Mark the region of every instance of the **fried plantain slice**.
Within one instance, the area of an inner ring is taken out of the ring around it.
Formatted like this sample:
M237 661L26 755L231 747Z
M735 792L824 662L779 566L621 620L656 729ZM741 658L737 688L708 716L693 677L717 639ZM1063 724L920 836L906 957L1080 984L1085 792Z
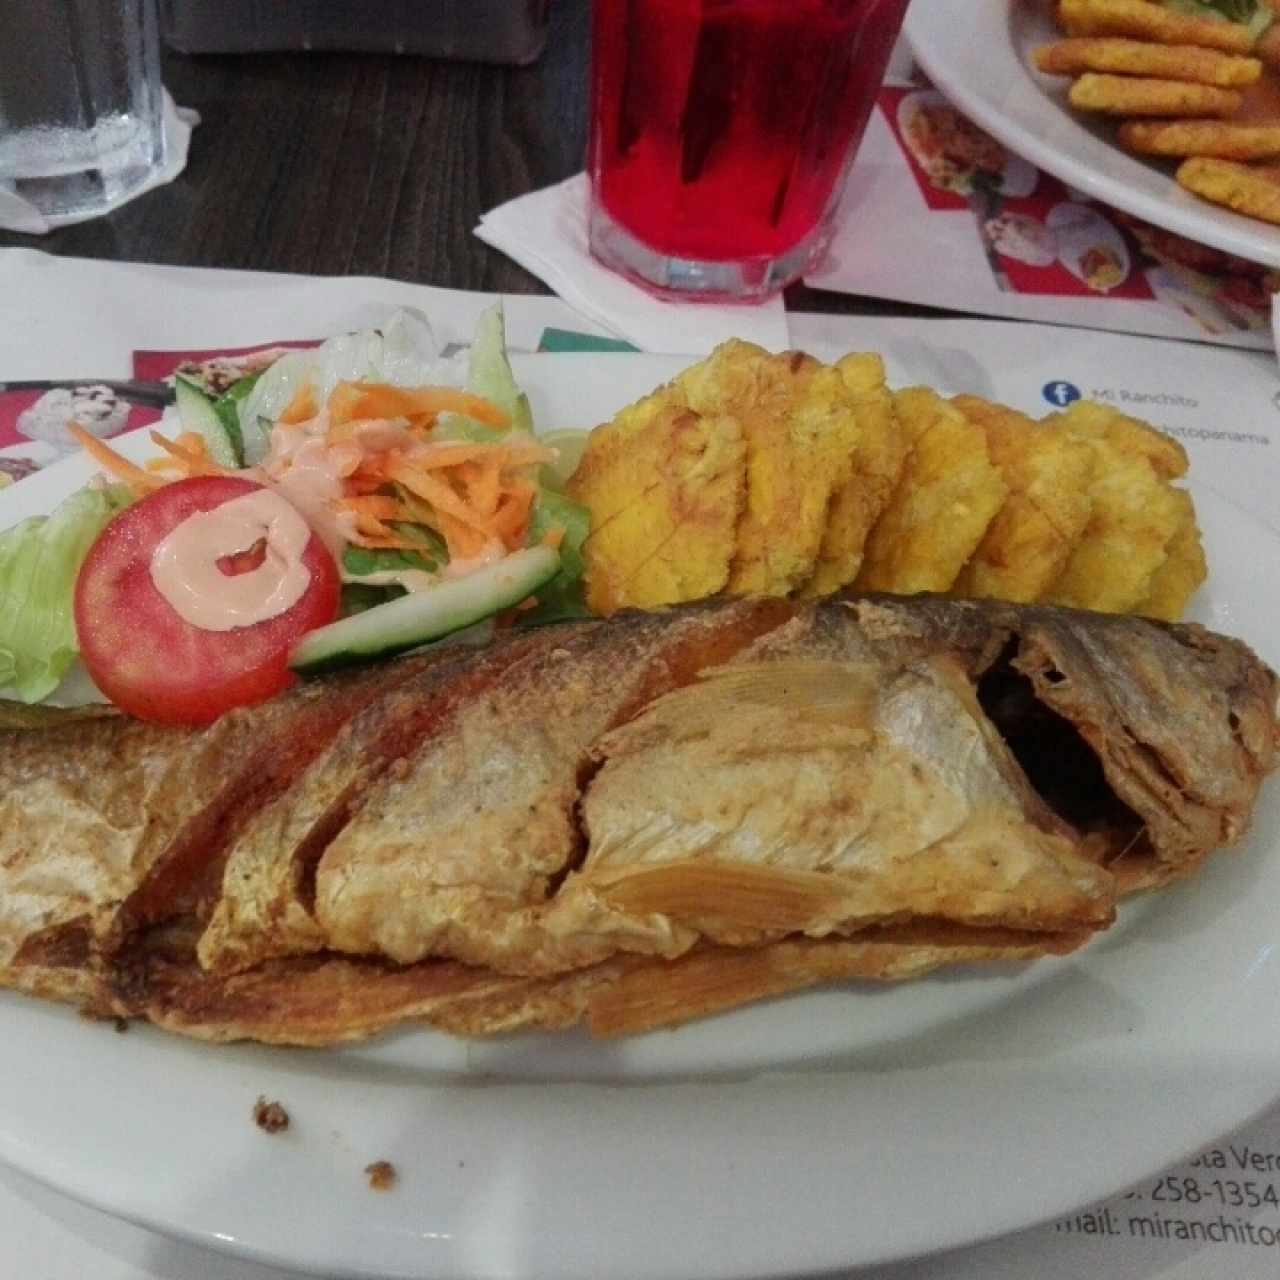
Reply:
M1052 423L1058 418L1078 436L1109 440L1123 451L1146 458L1160 479L1173 480L1186 475L1190 463L1185 448L1175 439L1142 420L1122 413L1111 407L1095 401L1081 400L1075 402L1063 413L1045 420Z
M1239 213L1280 225L1280 179L1273 173L1229 160L1196 156L1183 161L1176 173L1178 184L1209 202L1225 206Z
M1119 142L1129 150L1144 154L1184 157L1203 156L1244 162L1280 156L1280 125L1239 124L1214 120L1184 120L1180 121L1131 121L1123 123L1118 130Z
M818 558L812 577L800 593L806 597L828 594L852 582L861 568L867 537L891 497L909 447L907 439L898 424L881 357L874 353L849 353L836 364L859 427L849 479L833 492Z
M894 395L895 410L911 447L891 499L868 538L864 561L855 584L860 590L902 593L949 590L1006 499L1008 487L988 454L985 430L929 389L920 386Z
M952 591L959 595L1031 602L1041 599L1062 574L1089 521L1093 502L1089 495L1096 456L1088 443L1068 434L1047 429L1015 410L972 396L958 396L951 401L965 416L985 429L989 454L1009 487L1009 493L974 554L957 578Z
M588 604L594 612L606 615L625 607L649 607L697 599L721 591L727 583L745 491L745 447L742 428L734 417L700 417L665 389L631 406L592 434L568 492L592 512L592 530L584 545Z
M1260 60L1187 45L1164 45L1117 37L1074 37L1037 48L1033 56L1037 68L1046 74L1075 76L1085 72L1097 72L1185 81L1223 88L1235 88L1254 84L1260 78L1262 65Z
M746 494L727 586L732 593L787 595L811 578L823 541L831 497L849 478L860 427L848 402L840 371L801 353L772 354L750 343L734 340L722 344L709 358L681 374L674 385L694 411L709 415L729 415L741 423L746 450Z
M1192 498L1185 490L1172 489L1181 510L1180 522L1169 544L1167 558L1152 579L1150 595L1134 611L1140 614L1166 621L1176 621L1181 618L1190 599L1207 578L1208 569Z
M1089 495L1092 501L1090 519L1063 572L1045 596L1044 602L1104 612L1131 612L1151 595L1158 573L1168 556L1170 546L1185 511L1166 478L1186 462L1181 446L1142 423L1097 404L1079 401L1063 412L1044 419L1045 424L1088 442L1095 451L1096 463Z
M1090 72L1083 75L1072 84L1068 94L1069 102L1079 110L1121 115L1149 115L1165 117L1188 116L1228 116L1239 110L1243 100L1239 92L1184 81L1116 76Z
M1147 0L1059 0L1058 22L1070 36L1124 36L1170 45L1191 45L1236 54L1249 53L1255 39L1246 27L1235 23L1191 16L1175 12Z

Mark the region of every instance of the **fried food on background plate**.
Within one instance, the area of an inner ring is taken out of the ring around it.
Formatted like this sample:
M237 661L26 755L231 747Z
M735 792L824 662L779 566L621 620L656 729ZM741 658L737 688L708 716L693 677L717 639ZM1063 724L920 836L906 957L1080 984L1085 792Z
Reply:
M1255 168L1229 160L1197 156L1185 160L1177 170L1176 179L1184 188L1209 201L1229 208L1239 213L1280 225L1280 176L1271 171Z
M1253 46L1253 37L1247 28L1235 23L1179 14L1149 0L1060 0L1058 11L1059 23L1070 36L1121 36L1171 45L1189 45L1236 54L1247 54Z
M1183 120L1179 121L1133 121L1122 124L1118 132L1119 142L1129 150L1144 154L1182 157L1202 156L1239 161L1266 159L1280 156L1280 125L1239 124L1213 120Z
M1080 110L1119 115L1148 115L1165 117L1188 116L1195 117L1228 116L1239 110L1244 100L1238 92L1184 81L1118 76L1087 72L1072 83L1068 95L1070 104Z
M571 496L592 510L592 530L584 545L588 607L605 615L625 607L652 607L714 594L726 587L736 546L735 533L744 504L746 455L743 431L736 419L724 415L700 416L664 389L621 411L612 422L597 429L569 486Z
M1098 404L1080 401L1064 412L1047 417L1043 423L1089 442L1097 457L1089 493L1092 503L1090 519L1062 574L1043 599L1049 603L1108 612L1132 612L1150 598L1186 509L1166 480L1186 471L1186 458L1180 445L1143 424Z
M1021 413L973 396L957 396L950 403L985 430L989 454L1009 488L1009 494L953 586L955 594L1032 603L1043 598L1061 576L1090 519L1092 507L1090 492L1096 454L1088 443L1066 433L1046 428Z
M800 594L809 597L827 594L854 581L862 565L867 537L892 495L909 447L905 434L898 426L892 396L886 385L883 359L876 353L850 353L836 364L859 426L849 479L832 493L826 526L813 575Z
M1008 496L1008 487L988 454L985 430L931 390L919 386L894 394L894 405L900 425L911 445L894 493L868 539L864 561L855 585L861 590L905 593L949 590Z
M746 449L746 495L727 585L729 592L786 595L811 578L823 541L831 498L848 480L859 435L858 417L848 401L841 372L799 352L773 355L751 343L734 340L722 344L707 359L681 374L673 385L695 412L709 416L726 415L740 422Z
M1138 614L1174 622L1181 617L1191 597L1207 578L1208 569L1192 498L1184 489L1171 489L1181 511L1180 521L1169 543L1167 557L1152 579L1150 594L1135 610Z
M1045 74L1076 76L1088 71L1190 82L1230 89L1250 85L1259 80L1262 64L1258 59L1222 53L1215 50L1185 46L1164 45L1128 38L1070 38L1037 48L1033 54L1036 67Z

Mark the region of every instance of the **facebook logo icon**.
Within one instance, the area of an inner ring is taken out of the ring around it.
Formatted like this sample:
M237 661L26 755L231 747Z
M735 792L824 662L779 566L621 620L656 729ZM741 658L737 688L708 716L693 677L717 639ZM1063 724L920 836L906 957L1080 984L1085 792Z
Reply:
M1064 407L1081 398L1081 391L1072 383L1065 381L1051 381L1042 387L1042 395L1049 402L1059 407Z

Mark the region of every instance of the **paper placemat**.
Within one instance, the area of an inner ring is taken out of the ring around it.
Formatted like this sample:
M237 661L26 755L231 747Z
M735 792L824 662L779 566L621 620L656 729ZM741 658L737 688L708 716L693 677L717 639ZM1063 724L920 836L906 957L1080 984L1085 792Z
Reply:
M1038 416L1085 394L1152 420L1183 439L1192 457L1193 488L1213 488L1280 534L1280 373L1269 355L1081 331L1068 335L1036 325L963 320L919 320L792 315L792 343L827 359L855 348L883 351L894 383L927 382L948 393L971 392L994 397ZM290 337L312 340L380 318L390 306L415 305L427 311L444 341L463 341L492 297L373 279L327 279L77 261L26 250L0 250L0 278L8 319L0 366L3 377L128 376L136 352L240 347ZM1276 1274L1280 1245L1280 1113L1279 1107L1240 1133L1217 1142L1197 1160L1152 1175L1128 1194L1057 1223L937 1257L858 1272L866 1280L1056 1280L1105 1275L1113 1280L1256 1280ZM85 1208L0 1169L0 1275L69 1280L295 1280L289 1273L227 1258L163 1238ZM578 349L584 341L599 351L602 333L557 299L519 296L505 299L511 344L518 349Z
M1170 233L1088 198L1023 160L969 121L925 81L889 82L881 91L846 187L829 253L805 281L813 287L980 314L1259 349L1271 348L1271 293L1280 283L1275 272Z

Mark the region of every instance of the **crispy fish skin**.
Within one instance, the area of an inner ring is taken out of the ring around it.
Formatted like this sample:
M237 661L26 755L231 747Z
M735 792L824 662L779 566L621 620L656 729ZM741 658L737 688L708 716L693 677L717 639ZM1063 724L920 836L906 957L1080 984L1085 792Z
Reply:
M586 1021L603 1035L654 1027L835 976L902 977L951 961L1021 959L1074 947L1106 920L1117 893L1188 874L1209 851L1241 837L1263 776L1274 766L1277 678L1244 645L1198 628L990 601L846 597L805 605L769 599L709 604L531 633L495 671L492 651L455 655L447 681L464 689L447 714L424 716L428 732L352 807L328 848L345 839L342 893L329 897L340 917L344 894L369 895L361 924L358 903L343 920L316 910L327 950L260 960L250 970L207 973L196 958L203 925L196 860L182 862L189 882L172 886L186 913L155 912L120 948L105 951L73 885L62 885L72 909L25 921L25 933L10 932L0 984L74 1001L104 1016L145 1017L187 1035L331 1044L415 1019L466 1035ZM1068 816L1053 787L1040 791L1012 713L993 702L990 682L1017 686L1063 745L1082 738L1112 798L1076 797L1105 817ZM484 889L487 912L471 916L475 949L489 943L504 963L468 967L446 953L398 964L382 939L401 929L398 946L471 900L436 890ZM63 730L0 733L0 796L19 805L68 756ZM136 763L156 757L155 730L125 718L99 747L104 794L133 809ZM336 955L335 926L363 932L360 954ZM293 713L271 712L275 743L298 725ZM482 787L456 793L477 761L490 766ZM742 785L761 767L786 784ZM943 859L927 840L940 827L952 856ZM175 730L174 755L201 739ZM49 810L41 819L57 838L63 818ZM376 695L385 703L409 687L390 683ZM907 828L925 843L913 867ZM659 843L651 830L660 810L669 829ZM864 786L841 791L851 771L861 771Z
M784 603L758 599L664 615L638 615L610 627L607 642L575 627L549 633L491 688L468 700L403 767L366 791L358 810L321 856L316 873L315 912L330 947L356 954L380 953L406 964L433 953L514 971L580 967L614 950L588 935L553 936L541 927L537 910L583 852L576 811L592 744L619 720L676 682L691 680L703 666L723 660L791 610ZM653 932L662 948L669 927L660 922Z
M71 721L51 730L4 732L5 769L0 801L0 964L8 961L28 935L83 920L101 946L117 945L130 929L183 908L184 897L201 891L225 844L244 816L285 788L345 720L408 667L395 667L370 675L332 678L297 688L261 706L239 709L197 732L143 724L124 717Z
M518 637L491 647L480 660L466 653L440 651L434 656L390 665L400 677L341 728L328 745L313 758L288 790L255 810L231 840L226 853L220 893L196 947L200 964L210 971L226 973L248 969L265 959L312 953L325 947L325 935L314 917L308 883L329 840L341 830L367 790L388 771L398 768L460 699L478 693L537 642L531 637Z
M1198 47L1165 45L1130 39L1076 37L1039 47L1032 53L1037 69L1047 74L1075 76L1085 72L1096 72L1184 81L1230 89L1251 85L1260 78L1262 65L1257 58L1236 56Z
M899 428L881 357L873 353L852 353L842 358L836 366L850 399L859 428L849 478L832 492L825 528L813 575L800 591L801 597L812 598L831 593L854 582L862 565L867 537L891 498L909 448L907 437Z
M964 675L942 655L899 671L878 661L816 661L776 654L757 664L748 655L697 684L667 695L597 744L602 766L581 801L590 847L581 870L567 880L548 919L574 913L583 894L632 916L664 915L699 940L750 947L793 931L817 938L915 914L972 924L1058 932L1109 923L1114 908L1108 872L1076 853L1074 836L1041 807L976 704ZM592 930L608 930L607 918L593 915Z
M1057 15L1060 24L1070 36L1121 36L1171 45L1189 45L1235 54L1246 54L1252 49L1253 37L1243 25L1179 14L1149 0L1059 0Z
M1119 142L1130 150L1144 154L1184 157L1199 156L1242 162L1280 157L1280 125L1249 124L1209 120L1183 120L1179 121L1131 121L1121 124L1118 133Z
M1068 92L1070 104L1080 110L1127 116L1192 117L1231 116L1240 109L1244 99L1237 91L1183 81L1128 77L1086 72L1073 82Z
M741 423L746 445L746 495L728 581L731 594L788 595L811 577L822 546L830 500L850 476L859 433L858 418L846 402L842 374L800 353L773 355L753 344L733 339L721 345L706 360L683 372L674 383L691 408L704 415L728 415Z
M1193 625L1154 627L1134 618L1116 617L1104 632L1089 626L1090 614L1044 611L1029 615L1013 665L1032 681L1037 699L1066 718L1098 756L1111 787L1142 821L1143 842L1114 865L1124 890L1151 887L1191 874L1213 848L1239 840L1259 779L1275 766L1275 677L1242 646Z
M985 430L927 388L912 388L894 395L895 411L911 444L894 493L868 538L863 564L855 584L859 590L907 593L949 590L1005 501L1009 489L989 456Z
M592 510L592 529L584 545L588 605L601 616L626 607L654 607L713 595L727 585L746 491L746 444L738 420L723 414L702 417L665 389L638 402L592 433L580 465L568 487L569 495Z
M951 403L985 429L989 454L1006 482L1010 493L952 588L957 595L998 598L1023 603L1038 602L1061 576L1089 521L1093 505L1089 495L1096 463L1094 452L1086 442L1042 427L1024 415L974 396L957 396Z
M202 972L186 956L163 953L146 957L122 986L90 978L87 1010L102 1017L142 1017L172 1032L211 1042L249 1041L311 1048L362 1041L401 1023L417 1023L459 1036L486 1037L528 1030L561 1030L585 1022L594 1036L617 1037L671 1027L762 999L837 980L904 981L956 964L1017 964L1052 954L1067 954L1087 941L1087 933L1054 935L991 929L966 929L930 923L876 928L855 939L795 939L750 950L706 947L670 962L643 957L618 957L583 970L542 978L503 975L434 959L403 967L331 955L268 962L251 973L215 977Z
M1280 183L1275 176L1230 160L1193 156L1179 165L1175 176L1180 185L1209 201L1229 208L1238 213L1280 225Z

